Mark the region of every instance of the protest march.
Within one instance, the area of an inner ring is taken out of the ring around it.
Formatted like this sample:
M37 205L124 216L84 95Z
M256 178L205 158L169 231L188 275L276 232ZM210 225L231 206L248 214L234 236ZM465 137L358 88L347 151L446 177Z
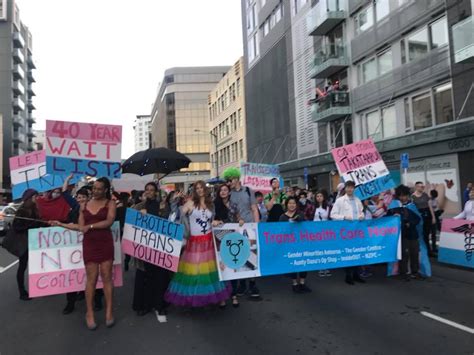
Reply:
M416 206L416 193L404 185L396 186L374 142L369 139L333 149L332 154L341 179L335 190L320 189L316 191L298 187L283 187L278 166L243 162L240 167L226 168L217 184L211 185L203 181L195 181L188 191L163 191L158 174L187 167L190 161L186 157L166 158L166 164L160 164L161 155L152 149L138 153L123 162L121 158L122 126L47 120L45 150L10 158L13 198L21 202L3 244L8 251L19 258L17 280L20 300L29 301L33 298L64 294L67 302L62 314L73 313L77 301L85 296L87 309L85 326L91 330L97 329L96 313L105 299L105 326L114 327L113 292L124 284L123 273L135 270L134 294L130 296L131 308L140 316L154 311L160 324L167 322L168 311L176 307L203 307L211 305L224 309L229 301L234 308L239 308L243 294L256 301L262 298L258 278L274 275L289 276L289 288L296 294L312 293L312 289L307 281L308 273L315 272L322 277L329 277L336 268L344 270L344 283L350 286L369 282L375 268L384 265L385 275L405 281L421 281L432 276L429 258L438 252L436 243L431 245L425 236L423 206ZM442 222L438 261L474 269L472 216L469 211ZM126 185L121 182L122 173L151 174L149 180L130 180ZM474 198L474 190L470 190L469 204ZM128 186L127 192L114 186Z

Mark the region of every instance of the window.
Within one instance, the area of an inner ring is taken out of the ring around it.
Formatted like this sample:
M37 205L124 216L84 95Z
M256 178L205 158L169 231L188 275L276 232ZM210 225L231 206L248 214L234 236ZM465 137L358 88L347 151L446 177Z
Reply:
M260 6L262 9L265 5L267 0L260 0Z
M375 58L372 59L362 64L362 74L361 72L362 83L365 83L376 78L377 76L377 67Z
M390 12L389 0L376 0L376 6L375 4L376 10L376 20L379 21L388 15Z
M372 138L374 140L379 140L383 138L382 129L381 119L380 118L379 111L377 110L366 114L367 126L368 138Z
M240 78L237 78L236 84L236 88L237 96L240 96Z
M241 109L238 109L238 123L239 127L243 127L242 111Z
M366 8L362 10L357 14L356 13L355 19L356 33L358 34L364 31L365 31L373 26L374 22L373 6L371 5Z
M392 70L392 53L391 49L384 52L378 56L378 63L379 75L382 75Z
M397 135L397 122L396 117L395 108L392 104L392 106L385 107L381 109L382 114L383 136L385 138L392 137Z
M408 49L408 56L410 61L414 60L421 57L428 52L428 32L426 28L423 28L412 35L408 37L407 41Z
M447 18L443 17L430 25L430 37L431 35L430 41L431 49L437 48L444 45L448 43L448 36L446 19Z
M241 160L244 156L243 142L242 138L240 141L239 139L239 152L240 158Z
M447 83L447 84L434 88L434 95L436 118L436 124L441 124L453 121L452 93L452 87L451 83Z
M275 15L275 22L278 23L281 19L283 15L283 7L281 1L277 7L276 6Z
M258 34L258 32L256 32L250 39L248 43L248 52L249 62L252 62L259 54Z
M412 101L413 119L413 124L414 130L417 130L430 127L432 126L432 115L430 94L424 94L413 97Z
M269 21L265 21L263 25L263 35L264 37L269 34L270 29L270 25Z

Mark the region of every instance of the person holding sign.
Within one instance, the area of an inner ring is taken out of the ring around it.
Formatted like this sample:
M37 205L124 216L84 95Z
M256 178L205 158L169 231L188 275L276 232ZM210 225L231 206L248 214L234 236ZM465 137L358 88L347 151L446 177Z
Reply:
M113 285L112 278L112 274L114 254L114 245L112 233L110 229L115 220L116 214L116 204L111 199L111 186L110 181L104 177L95 180L92 190L92 199L81 206L79 218L79 226L81 231L84 235L83 248L83 257L86 270L87 279L86 288L86 305L87 303L86 324L89 330L94 330L98 327L95 321L93 304L96 285L98 280L99 272L103 283L106 307L106 327L112 327L115 323L112 311Z
M474 187L470 189L469 195L469 199L465 204L462 212L454 217L452 218L457 219L464 219L472 221L474 221Z
M143 263L143 270L137 267L133 301L133 307L140 316L144 315L154 308L158 322L163 323L167 322L166 311L167 304L164 299L165 293L170 283L171 275L169 270L147 262L137 260L136 262L140 264ZM139 211L143 214L148 214L166 219L169 217L169 209L166 203L162 205L158 185L154 182L150 182L145 185L145 201L136 204L133 208Z
M298 210L298 203L297 198L292 196L286 200L286 207L287 211L279 217L279 222L300 222L305 220L304 214ZM307 272L291 273L292 283L292 288L293 292L298 293L306 293L311 292L311 289L305 284L305 280L307 276Z
M225 302L230 296L232 291L229 284L219 281L211 225L213 217L213 205L209 191L204 181L197 181L194 185L191 199L183 206L182 215L189 218L190 236L179 262L178 272L174 276L165 295L165 300L175 305L180 306L201 307L212 304L219 304L220 308L225 308Z
M362 203L360 199L354 196L355 184L354 182L349 180L345 182L344 186L345 194L336 200L333 206L329 217L334 220L339 220L360 221L365 219L364 211ZM350 285L354 285L354 281L365 283L365 281L359 275L357 267L351 267L349 268L345 268L346 275L345 282Z

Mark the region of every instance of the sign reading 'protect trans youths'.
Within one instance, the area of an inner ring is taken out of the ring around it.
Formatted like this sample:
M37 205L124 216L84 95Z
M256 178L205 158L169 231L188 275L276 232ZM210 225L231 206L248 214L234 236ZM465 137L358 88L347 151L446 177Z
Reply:
M58 227L29 229L29 295L32 297L38 297L73 292L84 291L86 283L86 274L83 259L82 241L84 237L82 233ZM120 237L120 225L116 221L111 228L114 242L114 254L113 277L114 287L123 286L121 262ZM99 276L98 288L104 287Z
M58 175L67 175L72 174L82 176L117 178L121 176L121 154L122 126L87 123L83 123L46 120L46 163L47 173Z
M13 199L19 199L25 190L32 188L40 192L42 192L63 186L65 176L46 174L46 152L42 150L9 158L12 187L12 191ZM80 178L76 176L69 182L72 184L76 183Z
M241 228L237 225L227 224L213 229L216 248L217 262L221 267L219 273L221 280L228 280L251 277L320 270L390 262L394 262L401 258L400 239L400 218L396 216L362 221L286 222L270 223L244 224ZM254 228L258 236L256 243L252 237Z
M172 271L176 272L178 268L179 260L182 244L184 229L183 225L179 224L148 214L144 214L136 210L127 208L122 243L122 248L123 252L133 257Z
M396 186L385 164L372 139L368 139L330 150L334 159L339 173L344 182L353 180L356 186L355 193L357 197L363 200L379 194Z
M241 171L241 184L248 187L254 191L259 191L263 193L267 193L272 191L272 188L270 182L273 178L280 178L280 174L278 165L274 165L253 163L242 162L240 167Z

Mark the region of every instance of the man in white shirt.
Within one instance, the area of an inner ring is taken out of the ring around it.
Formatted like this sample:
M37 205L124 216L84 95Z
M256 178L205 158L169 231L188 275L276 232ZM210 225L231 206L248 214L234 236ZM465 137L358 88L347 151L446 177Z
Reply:
M362 203L360 199L354 196L355 184L353 181L348 181L344 183L345 195L338 198L335 202L331 211L330 216L332 220L348 220L350 221L365 220ZM354 281L365 283L365 281L359 275L357 267L351 267L349 268L345 268L346 275L345 282L350 285L354 285Z

